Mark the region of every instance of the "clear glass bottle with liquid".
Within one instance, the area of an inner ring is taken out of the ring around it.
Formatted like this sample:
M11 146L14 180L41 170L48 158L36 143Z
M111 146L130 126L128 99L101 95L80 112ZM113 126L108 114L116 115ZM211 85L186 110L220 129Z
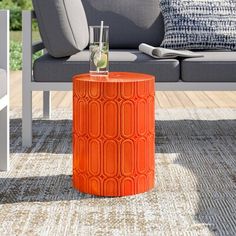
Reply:
M89 27L90 33L90 74L93 75L97 76L102 75L108 75L109 71L109 26L104 26L100 25L102 26L91 26Z

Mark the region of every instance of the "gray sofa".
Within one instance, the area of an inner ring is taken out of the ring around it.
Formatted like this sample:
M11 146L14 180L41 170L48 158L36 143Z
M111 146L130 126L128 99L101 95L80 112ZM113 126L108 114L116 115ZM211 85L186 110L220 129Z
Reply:
M24 43L23 50L24 56L23 61L23 142L24 146L31 146L32 140L32 111L31 109L32 91L37 90L44 91L44 112L45 116L50 117L50 91L55 90L71 90L72 75L89 72L89 53L88 48L81 49L86 43L88 31L87 25L98 25L102 19L106 25L110 25L110 52L109 56L110 64L110 71L132 71L151 74L156 77L156 90L236 90L236 52L210 51L201 52L205 57L179 60L180 59L166 59L158 60L148 56L138 51L138 45L141 43L147 43L156 46L160 45L164 36L164 26L162 14L161 14L158 0L131 0L127 1L87 0L83 0L80 6L80 0L65 1L61 0L51 0L47 1L33 0L35 13L27 12L23 12L23 19ZM31 35L31 22L32 18L37 18L43 41L43 43L32 44ZM32 53L44 48L45 45L48 52L34 62L32 68ZM73 9L73 3L76 5Z
M180 81L191 82L236 82L236 52L204 52L204 58L197 58L180 60L176 59L162 60L157 60L141 53L137 49L139 44L143 42L157 46L161 44L164 34L164 25L157 1L146 1L150 4L138 4L138 0L120 1L106 1L82 0L85 12L87 17L88 25L98 25L102 19L106 24L110 26L110 44L111 48L110 55L110 71L132 71L148 73L156 76L156 82L176 82ZM85 50L69 57L56 59L48 54L45 55L35 62L34 67L34 80L40 82L69 82L74 74L88 72L89 66L88 62L89 58L89 51Z

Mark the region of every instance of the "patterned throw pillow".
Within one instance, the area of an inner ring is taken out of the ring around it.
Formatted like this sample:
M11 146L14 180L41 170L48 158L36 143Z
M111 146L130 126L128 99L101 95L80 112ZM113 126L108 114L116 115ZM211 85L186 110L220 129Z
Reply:
M236 0L160 0L160 4L163 16L164 16L165 30L165 36L161 46L163 47L177 49L221 49L236 50Z

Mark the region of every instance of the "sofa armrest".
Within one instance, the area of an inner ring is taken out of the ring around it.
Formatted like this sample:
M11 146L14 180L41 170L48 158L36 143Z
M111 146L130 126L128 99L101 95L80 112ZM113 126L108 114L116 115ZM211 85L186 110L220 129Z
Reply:
M9 10L0 10L0 68L4 69L7 73L8 75L9 67Z
M26 85L32 81L32 65L33 61L32 60L32 55L37 52L44 49L45 48L43 43L41 42L32 42L32 20L37 18L34 11L25 10L23 11L22 12L22 19L23 43L23 83L26 83Z
M39 42L33 42L32 45L32 52L33 54L37 52L45 49L45 47L42 41L37 41ZM32 19L37 19L35 12L36 11L31 11L31 16L32 18L30 19L34 20Z
M36 42L32 43L32 52L33 54L37 52L45 49L45 47L42 41L38 41L40 42Z
M2 93L0 90L0 96L1 94L0 101L0 111L7 106L8 106L9 100L9 10L0 10L0 68L3 69L2 75L2 79L0 78L1 85Z

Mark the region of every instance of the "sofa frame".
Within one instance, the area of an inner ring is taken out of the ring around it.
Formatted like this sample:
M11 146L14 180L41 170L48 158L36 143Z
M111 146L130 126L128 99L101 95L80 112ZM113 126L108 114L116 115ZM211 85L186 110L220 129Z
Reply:
M5 171L9 170L9 11L7 10L0 10L0 68L4 70L5 70L6 74L7 88L7 93L2 97L0 97L0 171Z
M72 91L72 82L35 82L33 77L32 68L32 54L45 49L42 42L32 43L32 19L36 19L35 11L23 11L23 77L23 91L23 101L22 122L22 132L23 146L27 147L31 147L32 143L32 91L43 91L43 110L44 118L50 118L51 114L51 91ZM156 83L156 90L161 91L236 91L236 83L226 82L166 82Z

